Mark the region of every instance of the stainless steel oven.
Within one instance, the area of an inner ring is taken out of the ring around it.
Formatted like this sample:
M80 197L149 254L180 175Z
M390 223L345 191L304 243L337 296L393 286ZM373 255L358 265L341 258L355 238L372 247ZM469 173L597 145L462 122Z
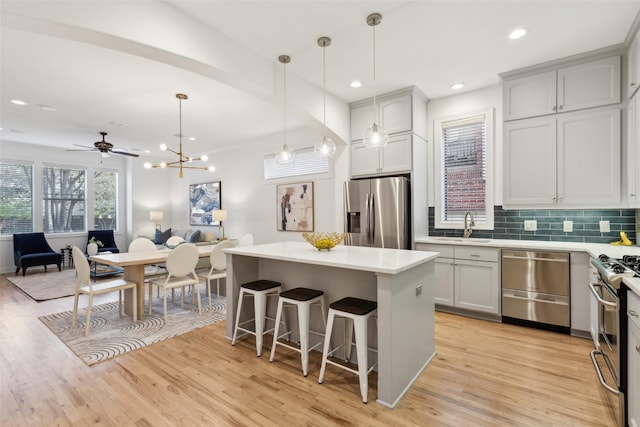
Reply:
M626 343L626 292L625 287L622 283L622 277L635 275L633 271L617 260L611 260L602 254L598 260L591 260L598 273L593 282L589 284L590 291L597 304L597 341L595 341L595 350L591 351L590 356L598 378L603 387L610 392L610 403L616 410L618 426L626 427L626 374L627 370Z

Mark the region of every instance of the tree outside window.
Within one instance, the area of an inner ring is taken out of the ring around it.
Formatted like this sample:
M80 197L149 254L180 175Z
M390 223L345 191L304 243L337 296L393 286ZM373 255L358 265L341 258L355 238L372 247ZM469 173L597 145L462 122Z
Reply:
M72 232L85 231L86 193L86 170L70 169L58 167L43 167L43 231L47 233Z
M29 164L25 164L8 162L0 162L0 178L2 183L0 187L0 234L8 234L33 232L33 166Z
M94 229L108 229L117 230L117 172L109 171L96 171L94 174Z

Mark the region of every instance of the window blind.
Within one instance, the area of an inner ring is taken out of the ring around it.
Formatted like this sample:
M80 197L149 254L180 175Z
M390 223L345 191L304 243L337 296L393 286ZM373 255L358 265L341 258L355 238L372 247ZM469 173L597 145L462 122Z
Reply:
M478 115L442 123L441 127L443 146L442 165L441 212L443 221L459 222L464 220L465 213L469 211L473 214L476 222L486 222L487 218L487 178L486 115Z
M0 181L2 184L0 187L0 234L8 234L30 232L34 232L33 217L33 165L29 163L9 161L0 161Z
M313 152L313 148L304 148L306 149L295 150L296 154L295 161L290 164L278 164L275 158L275 155L271 155L264 158L264 179L268 180L288 177L317 174L325 174L329 172L329 159L317 155Z

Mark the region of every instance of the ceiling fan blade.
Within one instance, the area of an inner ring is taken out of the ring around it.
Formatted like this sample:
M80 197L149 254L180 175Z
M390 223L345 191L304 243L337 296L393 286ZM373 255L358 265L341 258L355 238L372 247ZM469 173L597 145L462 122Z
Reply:
M96 150L98 149L96 148L91 146L87 146L78 144L73 144L74 146L81 147L95 151Z
M131 157L139 157L139 155L134 153L129 153L131 152L116 150L112 149L108 151L114 154L130 156Z

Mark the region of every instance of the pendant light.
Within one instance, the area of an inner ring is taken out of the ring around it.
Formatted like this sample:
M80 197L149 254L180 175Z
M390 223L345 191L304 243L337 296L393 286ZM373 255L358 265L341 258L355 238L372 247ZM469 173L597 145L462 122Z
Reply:
M384 147L388 141L388 134L376 121L377 112L376 105L375 87L376 75L376 52L375 31L375 27L381 23L381 14L377 13L369 14L366 19L367 24L372 27L373 31L373 83L374 87L373 106L373 123L370 127L366 129L364 136L364 143L367 148L377 148Z
M290 62L290 56L286 55L280 55L278 58L279 62L283 64L283 86L284 108L284 144L280 152L276 156L276 160L278 164L292 164L295 160L295 151L289 148L287 144L287 98L286 71L286 64Z
M314 152L321 157L330 158L334 156L336 150L336 146L332 139L327 136L326 117L326 47L331 45L331 39L328 37L320 37L317 41L318 45L323 48L323 138L314 145Z

